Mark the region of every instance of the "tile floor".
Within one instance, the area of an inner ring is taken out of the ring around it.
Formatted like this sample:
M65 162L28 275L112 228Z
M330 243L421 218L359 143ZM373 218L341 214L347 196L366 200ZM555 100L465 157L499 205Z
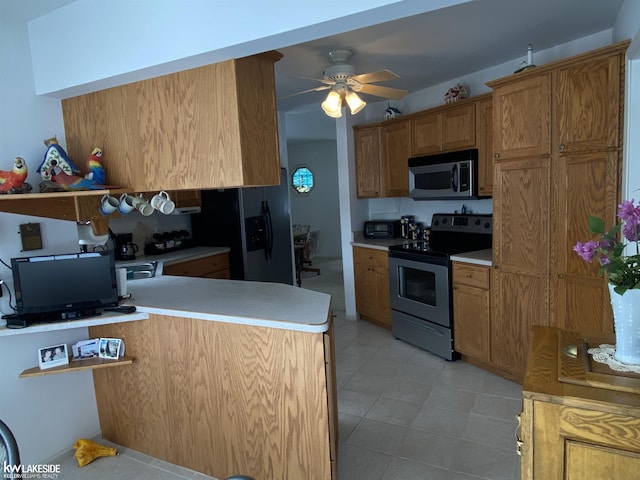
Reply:
M344 297L334 300L335 318L335 336L340 432L338 475L339 480L515 480L520 478L520 458L515 453L515 416L521 409L521 389L518 385L460 361L448 362L396 339L386 330L364 321L347 321L344 317ZM69 454L60 459L62 473L58 480L135 479L174 480L181 479L204 480L210 477L119 447L120 455L108 461L97 461L80 469L76 467L74 458ZM337 259L317 259L313 265L321 267L321 275L303 274L303 288L327 292L339 298L342 273Z

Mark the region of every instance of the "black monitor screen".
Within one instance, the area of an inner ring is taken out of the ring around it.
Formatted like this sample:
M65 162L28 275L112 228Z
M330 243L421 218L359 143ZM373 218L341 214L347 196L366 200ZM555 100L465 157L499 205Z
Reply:
M27 257L11 259L16 298L17 314L22 315L42 314L63 312L77 312L118 305L118 297L114 256L112 251L101 251L99 252L63 254L59 255Z

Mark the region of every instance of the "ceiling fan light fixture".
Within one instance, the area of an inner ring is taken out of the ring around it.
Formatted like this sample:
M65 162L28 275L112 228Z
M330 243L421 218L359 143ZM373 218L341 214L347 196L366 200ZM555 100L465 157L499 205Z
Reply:
M366 105L366 102L360 99L360 97L353 91L349 90L346 94L345 98L350 109L352 115L354 115L361 111Z
M342 109L342 99L340 94L334 90L331 90L327 96L325 100L321 105L324 112L329 116L333 118L340 118L342 115L341 107Z

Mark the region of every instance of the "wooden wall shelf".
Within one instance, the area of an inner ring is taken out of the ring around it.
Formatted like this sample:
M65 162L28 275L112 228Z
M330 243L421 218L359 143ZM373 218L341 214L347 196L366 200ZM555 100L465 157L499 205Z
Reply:
M91 370L105 368L118 367L132 364L134 359L131 357L124 356L116 360L97 358L73 361L71 360L69 364L42 370L38 367L34 367L23 371L19 376L19 378L23 378L71 372L74 371Z

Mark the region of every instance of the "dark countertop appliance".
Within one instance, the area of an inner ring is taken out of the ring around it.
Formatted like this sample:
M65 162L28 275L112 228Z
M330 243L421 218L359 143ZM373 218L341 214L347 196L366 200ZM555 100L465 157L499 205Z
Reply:
M473 199L478 197L478 149L473 149L458 151L413 158L408 159L409 173L409 196L415 200Z
M390 300L392 311L392 332L395 337L449 360L459 359L459 354L454 351L453 311L452 306L452 275L451 256L460 253L492 248L492 215L454 214L434 214L432 218L429 241L407 242L389 247L389 262Z
M240 188L220 190L205 190L201 192L202 203L201 212L191 216L192 235L195 246L206 246L229 247L230 279L239 280L266 281L293 284L293 276L292 235L288 191L288 175L286 169L281 169L281 184L277 186Z
M138 246L132 241L133 233L122 233L114 235L115 243L115 259L120 261L129 260L134 260L138 251Z
M400 220L392 221L394 220L371 220L364 222L363 234L365 238L372 239L383 239L401 237Z

